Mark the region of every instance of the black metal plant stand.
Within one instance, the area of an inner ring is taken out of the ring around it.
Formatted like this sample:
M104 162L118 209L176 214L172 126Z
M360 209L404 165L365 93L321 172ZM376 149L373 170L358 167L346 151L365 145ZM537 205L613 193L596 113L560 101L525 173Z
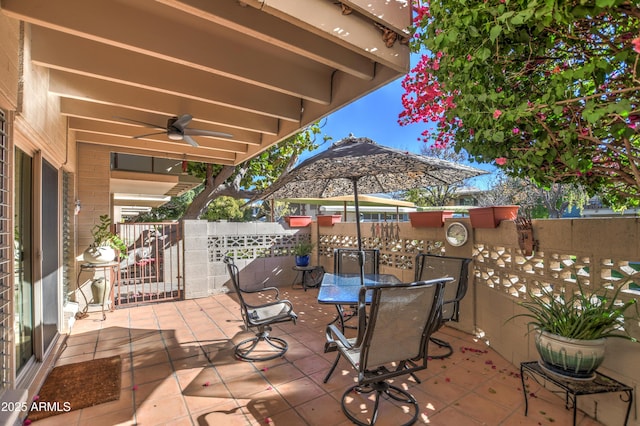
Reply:
M577 402L578 396L605 393L610 393L619 392L625 394L620 396L621 401L627 402L627 408L624 425L627 424L632 405L633 397L633 388L601 373L595 372L593 379L573 379L555 374L541 366L538 360L520 363L522 385L525 401L525 416L527 415L528 409L528 394L525 384L525 374L530 377L538 383L544 386L545 382L549 382L560 388L565 394L565 405L566 409L573 408L573 425L576 426Z

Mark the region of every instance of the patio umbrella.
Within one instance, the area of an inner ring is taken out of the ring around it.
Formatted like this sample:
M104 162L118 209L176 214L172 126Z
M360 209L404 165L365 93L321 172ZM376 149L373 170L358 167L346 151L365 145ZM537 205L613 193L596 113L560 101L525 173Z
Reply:
M353 195L355 203L358 250L362 250L358 197L359 193L369 194L386 193L424 187L450 184L489 172L475 168L436 158L419 155L380 145L368 138L350 136L335 143L327 150L307 159L291 170L283 175L260 195L256 199L324 198L348 195Z

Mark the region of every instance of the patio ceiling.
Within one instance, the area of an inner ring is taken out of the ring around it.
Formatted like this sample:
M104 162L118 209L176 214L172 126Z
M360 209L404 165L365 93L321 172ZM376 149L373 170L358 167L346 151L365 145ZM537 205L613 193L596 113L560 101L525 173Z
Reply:
M409 50L403 43L384 44L383 29L398 34L410 24L409 0L344 1L343 5L331 0L90 0L2 0L2 13L31 24L25 27L25 42L30 44L31 63L49 69L49 92L60 97L60 112L67 116L70 135L80 142L111 146L114 152L232 165L239 164L341 107L403 75L409 68ZM166 129L168 119L183 114L194 116L187 128L229 133L231 138L196 136L197 148L181 140L169 140L167 133L139 138L133 137ZM157 129L136 122L155 124Z

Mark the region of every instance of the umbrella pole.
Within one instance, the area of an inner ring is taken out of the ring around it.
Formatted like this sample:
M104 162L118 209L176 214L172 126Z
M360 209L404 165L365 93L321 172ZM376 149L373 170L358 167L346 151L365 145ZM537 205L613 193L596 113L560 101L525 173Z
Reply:
M360 216L358 199L357 178L352 179L354 191L355 206L356 224L357 237L358 251L362 250L361 232L360 225Z
M360 277L361 285L364 285L364 261L365 263L364 254L362 251L362 243L360 221L360 216L358 199L357 178L352 178L354 193L356 221L357 242L358 246L358 258L360 270Z

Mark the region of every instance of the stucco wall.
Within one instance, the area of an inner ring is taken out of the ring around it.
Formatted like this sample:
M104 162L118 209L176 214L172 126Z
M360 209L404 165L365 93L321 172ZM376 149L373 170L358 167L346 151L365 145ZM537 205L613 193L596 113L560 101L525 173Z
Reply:
M295 264L294 258L291 254L291 249L299 240L308 238L309 228L300 228L288 229L278 223L250 222L251 223L211 222L199 220L184 220L185 298L205 297L214 294L228 291L232 288L229 282L229 276L222 258L227 254L233 257L241 272L240 279L244 289L257 289L269 286L282 287L290 287L296 277L296 272L292 269Z

